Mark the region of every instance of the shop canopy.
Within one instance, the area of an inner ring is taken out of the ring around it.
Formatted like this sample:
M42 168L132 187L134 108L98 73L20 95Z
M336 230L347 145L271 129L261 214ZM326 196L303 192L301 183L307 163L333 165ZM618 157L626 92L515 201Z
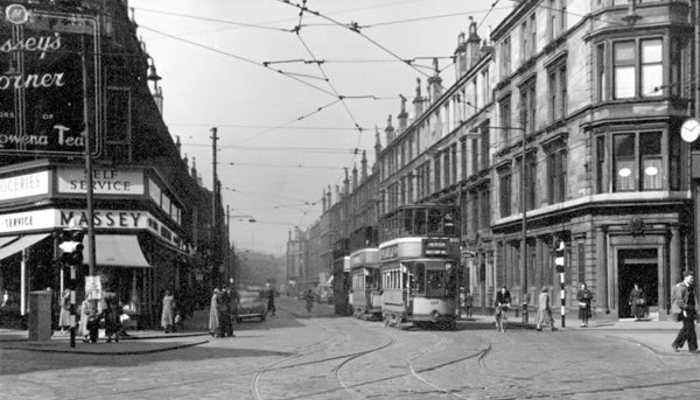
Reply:
M105 235L95 235L96 259L96 264L100 266L138 268L151 268L145 257L141 249L136 236L132 235ZM88 263L87 245L83 250L84 262Z
M0 238L0 260L7 258L33 245L50 236L49 232L48 233L37 234L25 235L18 238L14 237L10 238Z

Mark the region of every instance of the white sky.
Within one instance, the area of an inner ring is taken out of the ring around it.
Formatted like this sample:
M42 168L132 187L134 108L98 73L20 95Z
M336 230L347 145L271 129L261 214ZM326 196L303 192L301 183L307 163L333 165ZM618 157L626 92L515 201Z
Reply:
M299 22L299 9L277 0L131 0L139 35L146 44L147 52L153 57L164 93L164 119L172 135L180 137L184 153L193 158L207 188L212 185L212 162L210 128L217 127L220 147L218 173L224 189L222 193L224 204L231 208L231 215L253 215L258 223L231 218L231 236L238 248L283 254L289 230L295 225L302 227L312 224L320 216L322 191L330 185L342 185L344 167L360 166L360 157L354 158L350 149L367 150L370 168L374 161L375 126L379 126L384 145L383 129L390 113L394 119L400 108L399 94L406 95L409 114L416 86L416 78L421 77L425 94L425 76L358 34L312 14L304 13L300 34L273 29L236 25L241 23L290 30ZM452 56L459 32L467 31L470 15L477 21L482 39L488 35L488 27L497 25L512 7L513 1L500 0L485 18L494 1L458 0L307 0L307 7L344 24L355 22L365 27L360 32L402 59ZM326 60L321 68L340 96L375 96L381 99L348 99L328 105L337 100L317 65L303 62L270 64L270 68L262 67L263 61L309 59ZM446 88L454 82L454 68L448 66L441 75ZM310 87L272 69L301 74L294 77L331 93ZM431 59L416 59L426 74L431 74ZM451 60L440 59L440 68L447 67ZM356 123L365 130L360 136L354 127ZM413 19L418 21L384 24Z

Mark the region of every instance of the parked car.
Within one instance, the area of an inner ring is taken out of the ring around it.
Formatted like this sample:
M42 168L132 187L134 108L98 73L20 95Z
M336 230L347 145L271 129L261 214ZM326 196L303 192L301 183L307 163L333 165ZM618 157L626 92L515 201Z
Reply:
M240 322L244 319L259 318L261 322L266 320L266 309L267 305L265 300L261 297L260 292L244 291L239 291L239 295L240 299L237 312L237 322Z

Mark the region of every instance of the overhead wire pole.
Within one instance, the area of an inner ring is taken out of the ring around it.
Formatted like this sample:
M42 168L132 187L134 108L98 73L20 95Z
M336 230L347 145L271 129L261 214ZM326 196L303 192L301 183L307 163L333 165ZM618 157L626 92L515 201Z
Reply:
M215 255L215 251L218 250L214 244L216 241L216 235L217 231L216 227L217 215L216 211L217 207L217 189L218 185L217 168L217 127L211 127L212 151L212 190L211 213L210 243L212 248L211 260L213 265L216 258ZM212 265L212 270L216 266ZM217 287L219 283L217 278Z
M87 70L87 64L85 42L84 35L81 35L82 92L83 100L83 120L85 127L84 135L85 141L85 164L87 179L86 197L87 207L86 206L88 229L87 228L88 239L88 271L89 276L94 276L95 272L95 238L93 214L93 182L92 155L88 105Z

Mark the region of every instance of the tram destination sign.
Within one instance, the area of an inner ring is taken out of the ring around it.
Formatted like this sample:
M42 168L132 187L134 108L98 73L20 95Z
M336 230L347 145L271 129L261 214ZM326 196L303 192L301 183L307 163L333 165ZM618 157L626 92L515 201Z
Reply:
M98 24L95 18L85 15L58 13L26 8L20 4L12 4L3 8L0 2L1 19L0 28L0 154L28 155L79 156L85 153L85 134L87 125L94 156L99 154L101 146L101 130L100 125L101 97ZM84 108L87 104L87 118Z
M443 239L429 238L423 240L423 250L425 257L447 257L449 252L449 239Z

